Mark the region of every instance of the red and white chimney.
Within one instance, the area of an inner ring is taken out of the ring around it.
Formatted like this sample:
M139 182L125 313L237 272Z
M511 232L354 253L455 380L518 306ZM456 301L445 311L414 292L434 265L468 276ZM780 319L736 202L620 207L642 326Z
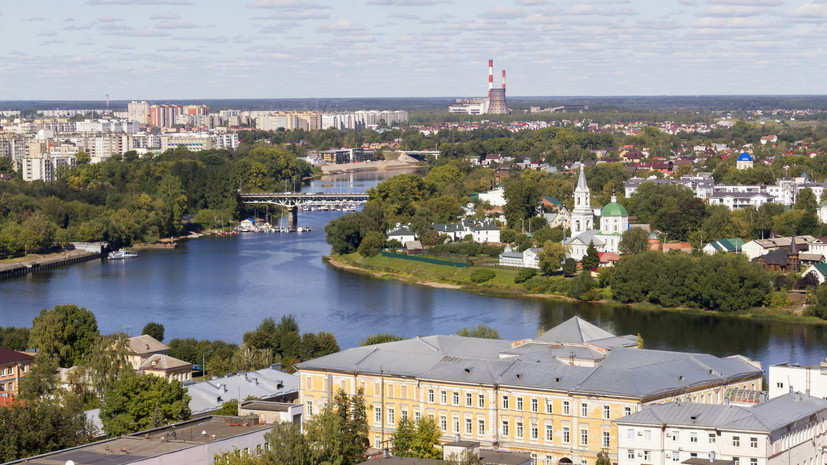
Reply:
M504 70L502 70L502 88L505 92L506 86L506 71Z
M493 59L489 59L489 99L491 95L491 91L493 90Z

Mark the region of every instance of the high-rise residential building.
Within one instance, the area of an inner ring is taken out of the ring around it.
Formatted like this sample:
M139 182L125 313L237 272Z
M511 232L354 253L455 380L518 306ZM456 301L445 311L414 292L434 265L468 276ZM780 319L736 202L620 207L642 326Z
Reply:
M140 125L145 126L149 124L150 120L150 106L148 102L144 101L139 102L133 101L128 104L128 120L138 122Z

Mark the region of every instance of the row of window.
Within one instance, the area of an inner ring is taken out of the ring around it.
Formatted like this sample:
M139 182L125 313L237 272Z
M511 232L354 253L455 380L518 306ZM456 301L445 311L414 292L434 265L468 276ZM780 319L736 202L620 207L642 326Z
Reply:
M0 383L0 392L14 392L14 382L10 382L6 384Z
M540 408L539 399L532 397L529 401L529 411L539 414ZM565 399L562 403L562 415L571 415L572 402ZM524 397L515 397L514 407L516 411L521 411L525 410ZM461 400L460 392L454 390L451 394L451 404L459 407ZM511 397L507 395L502 395L502 409L506 410L511 409ZM589 404L583 401L580 405L580 416L585 417L589 417ZM474 395L466 392L464 402L465 407L474 407ZM444 390L439 390L439 404L448 404L448 391ZM479 393L476 397L476 406L479 408L485 408L485 395ZM602 409L602 417L607 420L611 419L611 409L609 405L604 405ZM544 411L548 414L554 414L552 399L546 399ZM436 391L433 389L428 389L427 399L429 403L435 403ZM627 406L624 409L624 415L631 415L631 407Z
M633 449L627 449L627 458L630 460L634 460L641 457L643 461L651 461L651 451L647 450L637 451L637 452ZM681 452L679 451L666 452L667 458L671 458L672 463L681 463ZM732 457L733 465L741 465L741 457ZM757 465L759 459L755 458L749 458L749 465ZM698 458L698 453L689 453L689 458ZM711 461L713 457L710 454L709 458Z
M13 376L15 372L15 367L13 364L12 366L6 367L0 367L0 376ZM25 374L28 370L28 365L23 365L22 368L21 372Z
M699 434L696 432L689 432L689 438L691 443L699 443ZM680 432L677 430L672 430L670 435L671 441L680 441ZM758 448L758 437L749 437L749 443L751 448ZM741 440L740 436L732 436L732 447L740 447ZM707 437L708 443L715 443L717 438L717 433L708 433ZM649 440L651 439L651 435L650 430L644 430L644 439ZM628 439L633 439L635 430L629 429L628 434Z

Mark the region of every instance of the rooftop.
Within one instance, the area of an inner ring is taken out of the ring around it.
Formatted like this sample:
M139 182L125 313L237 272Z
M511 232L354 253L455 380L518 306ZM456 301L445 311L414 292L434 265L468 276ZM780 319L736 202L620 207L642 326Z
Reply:
M138 355L142 355L156 353L162 351L168 351L169 347L151 336L147 335L138 336L129 338L128 342L128 346L131 351Z
M2 347L0 347L0 365L5 364L17 362L24 362L33 361L34 357L31 355L23 353Z

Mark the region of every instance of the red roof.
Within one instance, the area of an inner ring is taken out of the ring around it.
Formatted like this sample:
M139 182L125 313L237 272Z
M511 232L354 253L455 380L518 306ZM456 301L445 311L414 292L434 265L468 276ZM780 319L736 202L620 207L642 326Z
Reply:
M22 362L33 361L34 357L30 355L21 353L7 348L0 347L0 365L7 364L15 362Z

